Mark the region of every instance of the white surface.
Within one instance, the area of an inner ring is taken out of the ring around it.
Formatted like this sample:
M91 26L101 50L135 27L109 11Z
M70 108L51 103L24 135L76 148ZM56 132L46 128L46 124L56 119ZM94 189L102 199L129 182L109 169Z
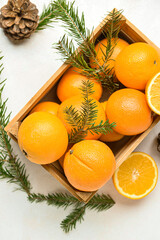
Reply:
M102 188L99 192L109 193L116 200L116 205L108 211L99 213L91 211L87 211L84 222L77 225L77 229L67 235L63 233L60 227L61 220L68 214L70 210L65 211L45 204L32 204L27 201L25 193L19 192L12 192L15 186L4 181L0 181L0 240L53 240L66 240L71 239L82 240L118 240L143 240L160 239L160 230L159 226L160 206L159 201L160 197L160 193L159 189L160 181L158 181L156 188L150 195L143 199L138 201L129 200L118 194L111 181ZM33 35L31 39L17 46L11 44L0 29L0 48L5 56L4 61L5 68L4 75L8 78L4 94L4 98L9 96L8 107L8 111L12 111L12 118L61 65L61 61L57 61L58 56L51 47L52 43L56 42L63 33L62 29L54 28L56 29L48 29ZM159 12L160 8L160 0L107 0L77 0L76 3L79 7L79 11L84 11L87 25L90 28L98 25L107 12L111 10L115 7L118 9L124 9L124 15L133 23L156 44L160 47L160 16ZM31 163L23 157L15 143L13 144L15 152L18 153L21 159L26 165L34 191L44 193L61 191L65 191L64 187L39 166ZM155 127L151 133L139 146L137 150L143 151L151 155L155 160L160 170L160 154L156 150L156 138L160 128L160 124ZM49 0L33 0L41 12L44 3L47 4ZM8 1L6 0L0 0L0 8Z

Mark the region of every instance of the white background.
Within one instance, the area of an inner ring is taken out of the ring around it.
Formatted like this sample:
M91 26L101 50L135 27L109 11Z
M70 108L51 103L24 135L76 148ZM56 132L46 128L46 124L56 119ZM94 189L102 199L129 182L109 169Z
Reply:
M160 239L160 182L159 180L154 191L144 199L136 201L130 200L117 193L111 181L104 186L99 192L109 193L116 201L116 205L108 211L99 213L92 211L87 211L84 222L77 225L77 229L66 235L60 228L60 221L71 211L69 209L65 211L45 204L32 204L27 201L25 192L12 192L14 185L6 183L6 181L0 181L0 240L59 240L74 240L72 239L81 240L118 240L143 240ZM12 117L19 112L19 111L35 93L51 76L60 66L62 62L58 60L58 55L52 50L52 43L57 42L64 32L61 28L56 27L53 29L48 29L33 35L31 39L19 45L14 45L6 38L0 29L0 48L3 52L5 70L3 75L8 78L4 94L4 99L9 96L8 105L8 111L12 111ZM160 0L107 0L77 0L75 4L79 6L79 12L84 11L86 20L86 25L90 28L98 25L108 11L112 10L115 6L118 9L124 9L124 15L155 43L160 48ZM64 187L39 166L31 163L23 157L17 145L13 143L14 150L26 165L33 187L33 191L46 194L49 192L65 192ZM155 160L160 170L160 154L156 150L156 138L160 128L160 124L155 127L151 133L140 145L137 150L143 151L151 155ZM33 0L41 13L43 5L48 3L48 0ZM8 1L6 0L0 0L0 8Z

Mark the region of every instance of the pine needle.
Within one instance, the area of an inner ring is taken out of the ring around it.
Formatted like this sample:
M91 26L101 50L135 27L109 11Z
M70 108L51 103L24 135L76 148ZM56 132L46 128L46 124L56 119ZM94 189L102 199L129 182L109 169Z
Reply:
M81 116L78 110L77 110L71 105L70 107L66 107L64 111L65 113L66 120L72 127L76 127L79 126L81 120Z
M81 106L79 111L76 110L75 107L71 106L64 109L65 119L70 126L72 127L71 132L70 134L69 132L69 142L72 143L76 143L82 140L87 136L88 132L89 132L94 135L95 134L106 134L113 131L113 128L117 125L114 123L109 124L108 120L104 122L102 121L97 125L96 126L95 122L97 118L97 113L98 113L96 101L92 98L90 98L90 95L93 94L93 85L94 85L91 81L87 80L88 81L83 81L82 84L81 88L80 88L83 99Z
M17 184L18 186L19 187L15 190L19 189L28 193L29 193L31 189L31 185L28 179L28 175L26 174L25 165L20 162L19 158L15 155L14 156L12 145L11 147L10 139L4 129L8 123L9 122L10 114L6 115L7 109L6 105L7 101L7 100L3 101L2 98L2 93L4 89L5 85L5 81L1 81L3 82L0 82L0 178L3 179L7 179L8 182ZM3 69L3 64L1 64L0 67L0 74L2 73ZM3 57L0 57L1 61Z
M72 2L65 0L54 0L56 1L51 1L47 7L45 6L40 16L39 23L37 31L45 29L47 27L53 27L52 22L61 22L62 26L65 30L67 34L64 34L58 43L52 45L58 52L61 56L61 59L65 60L69 64L80 69L81 69L81 73L89 78L94 78L102 83L104 87L108 88L109 92L113 92L118 89L119 89L120 85L118 82L115 82L115 74L112 68L110 68L107 62L112 61L111 56L115 47L117 44L117 38L123 22L122 19L122 10L118 11L114 9L111 13L110 11L108 20L104 22L102 31L103 35L107 38L107 44L106 49L103 54L104 65L103 63L102 67L97 59L97 54L95 50L95 41L90 39L93 33L93 30L89 30L86 26L85 19L83 11L80 17L78 10L79 9L74 7L74 1ZM94 64L98 67L92 68L89 63L89 59L92 59ZM77 44L81 53L77 53L76 48ZM68 38L71 37L71 40Z
M65 193L57 193L45 195L39 193L37 194L33 193L28 196L28 200L31 202L37 202L35 203L45 202L49 205L53 205L57 207L63 207L65 210L68 207L73 205L78 207L82 203L78 201L79 200L69 194Z
M56 21L61 21L63 27L67 33L62 37L58 43L53 45L54 47L66 62L71 65L80 69L82 74L90 78L94 78L98 81L102 82L103 85L108 88L111 93L119 88L119 84L114 81L115 76L113 70L106 63L110 58L116 44L117 37L120 30L122 20L121 11L116 12L115 10L111 13L109 13L109 19L106 23L104 29L103 27L103 32L107 39L108 43L106 47L106 51L104 53L104 64L101 66L98 61L96 56L97 54L95 50L95 42L91 38L93 32L86 28L84 13L82 13L81 17L79 16L78 9L74 7L74 2L70 2L65 0L56 0L52 3L56 17L55 16ZM92 59L94 63L99 67L92 69L89 63L89 59ZM80 52L75 52L76 45L78 45ZM115 40L115 44L110 44L113 37ZM72 40L71 40L67 37L72 37Z
M61 227L65 233L67 233L73 229L77 228L76 227L76 225L79 221L80 223L84 220L84 216L86 208L87 207L83 206L78 208L73 209L73 210L61 223Z
M109 123L108 119L107 121L103 123L103 121L101 121L99 125L95 125L95 123L94 123L89 127L86 129L92 133L90 134L95 134L93 133L97 134L101 133L102 134L107 134L111 132L113 132L113 128L115 128L116 124L114 122L110 124Z
M86 205L87 208L93 210L102 211L107 210L112 207L115 203L113 199L108 195L102 194L103 195L96 194Z
M74 8L74 1L72 2L64 0L55 0L52 4L52 5L54 9L57 21L59 21L59 19L62 23L62 25L68 34L70 36L77 40L77 41L79 44L79 45L85 40L89 33L90 36L90 32L89 29L86 29L84 15L84 13L82 13L81 17L79 17L78 8Z
M37 27L36 31L44 30L45 28L50 27L54 27L51 25L55 20L55 16L53 7L52 3L48 3L50 4L48 6L44 6L42 13L40 14L38 27Z
M82 204L74 208L72 212L61 222L61 227L65 233L67 233L76 228L77 223L80 222L80 223L84 220L84 216L86 211L86 209L94 210L98 211L98 212L107 210L112 207L115 203L113 199L108 195L102 194L103 195L96 194L87 204L81 203Z

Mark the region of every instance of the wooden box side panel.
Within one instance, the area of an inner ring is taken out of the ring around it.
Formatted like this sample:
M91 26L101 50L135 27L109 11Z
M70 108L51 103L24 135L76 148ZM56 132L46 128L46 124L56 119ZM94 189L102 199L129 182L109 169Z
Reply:
M159 47L158 47L146 36L134 25L127 19L126 20L122 27L121 32L129 39L130 39L131 42L143 42L147 43L152 46L160 53L160 51Z

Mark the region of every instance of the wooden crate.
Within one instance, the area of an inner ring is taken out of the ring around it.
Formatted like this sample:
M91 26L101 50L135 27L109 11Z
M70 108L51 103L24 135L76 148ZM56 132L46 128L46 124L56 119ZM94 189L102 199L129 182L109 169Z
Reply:
M11 138L17 142L17 138L18 128L23 120L28 114L31 110L38 102L47 100L56 101L58 102L58 99L56 95L56 87L57 83L66 70L70 67L64 63L55 73L44 85L30 100L22 109L11 121L6 127L5 129L7 133ZM152 129L158 122L160 120L160 116L155 116L152 124L149 129L148 129L143 133L139 135L131 137L126 137L117 143L113 143L109 144L113 151L115 155L116 159L116 167L118 168L122 163L128 156L140 143L149 133ZM64 174L63 170L57 161L54 163L46 165L42 165L43 169L44 168L63 185L68 189L68 191L81 201L88 202L93 196L96 192L85 192L79 191L71 186L67 180ZM153 46L159 51L159 48L156 46L142 33L131 23L123 16L122 20L123 22L122 28L120 32L119 36L130 43L137 42L145 42ZM105 25L108 18L107 16L94 31L92 38L96 39L101 37L102 33L102 29Z

